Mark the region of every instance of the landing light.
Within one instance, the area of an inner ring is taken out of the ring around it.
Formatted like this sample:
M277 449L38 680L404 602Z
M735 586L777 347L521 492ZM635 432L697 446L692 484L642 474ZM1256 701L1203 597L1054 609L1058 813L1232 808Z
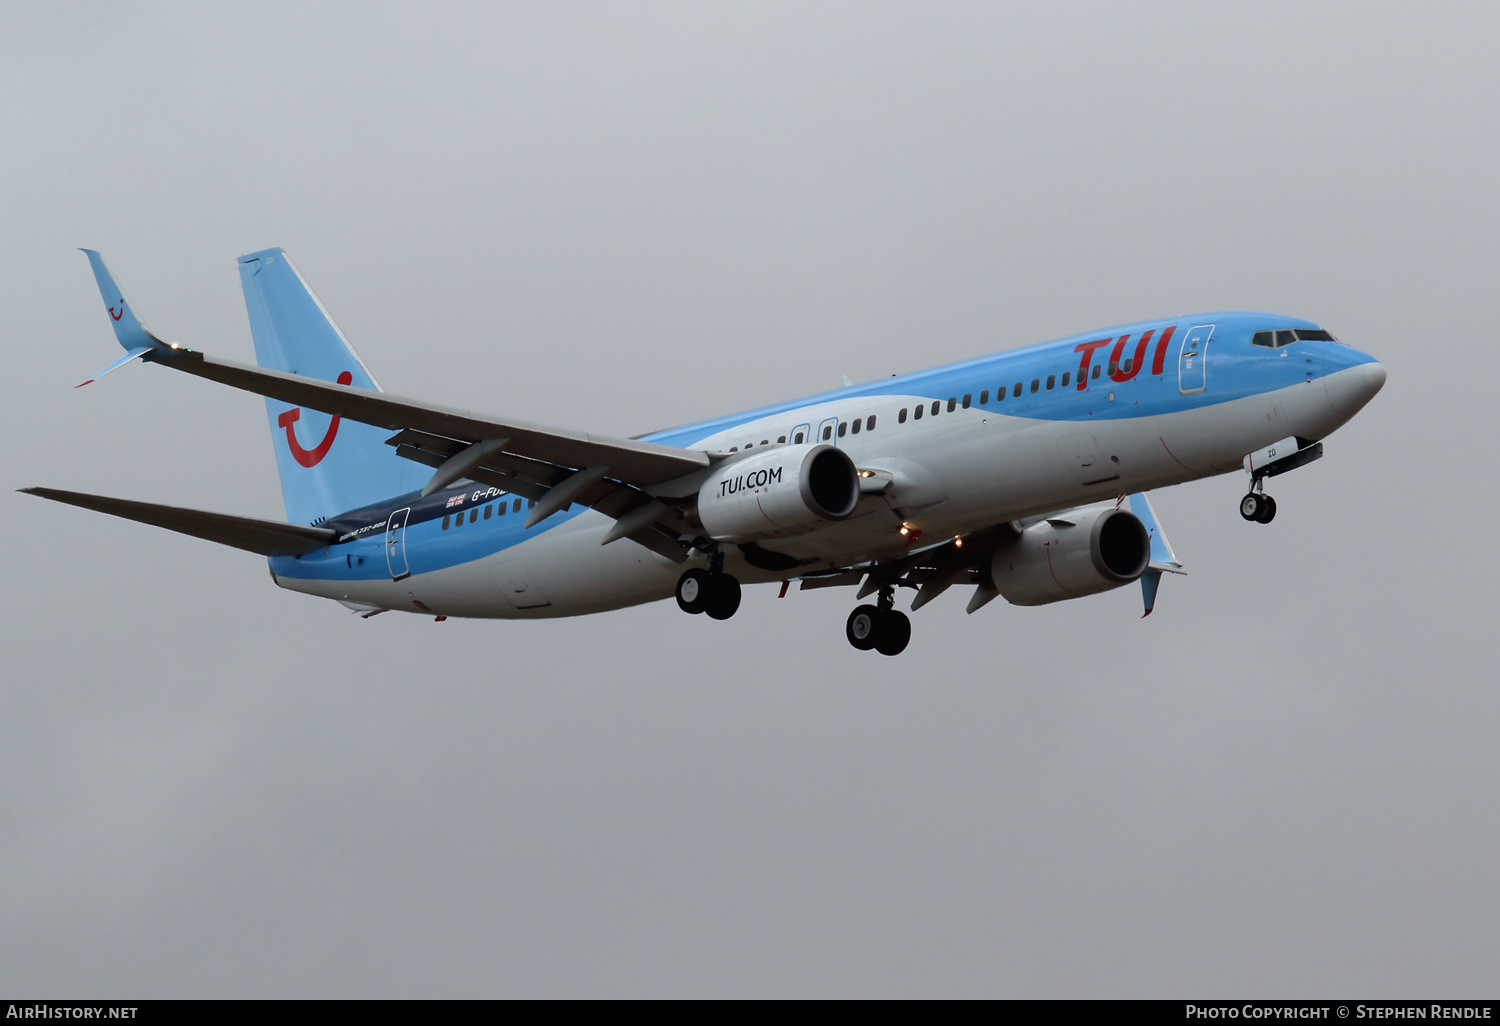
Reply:
M961 548L963 544L962 538L959 536L954 536L954 543L956 548Z

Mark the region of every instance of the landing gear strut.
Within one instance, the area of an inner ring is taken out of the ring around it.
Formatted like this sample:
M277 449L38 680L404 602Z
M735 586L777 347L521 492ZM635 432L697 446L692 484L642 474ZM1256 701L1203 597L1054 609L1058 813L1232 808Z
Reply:
M894 656L903 651L909 642L911 633L910 621L906 614L894 609L894 588L886 587L881 589L877 605L862 605L855 608L846 622L846 638L853 647L862 651L873 649L885 655Z
M710 555L708 570L693 568L682 573L676 585L676 601L683 611L692 614L706 613L713 619L726 620L733 616L739 607L741 599L741 586L736 578L723 572L723 553L716 551Z

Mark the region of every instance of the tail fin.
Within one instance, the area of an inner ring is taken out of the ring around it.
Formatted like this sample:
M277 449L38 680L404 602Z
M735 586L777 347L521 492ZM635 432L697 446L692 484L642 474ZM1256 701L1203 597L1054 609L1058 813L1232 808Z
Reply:
M421 488L423 467L397 456L394 448L385 444L390 431L266 399L267 409L288 521L312 524L337 513L387 499ZM286 254L277 247L239 258L239 266L257 360L261 367L376 391L379 386Z

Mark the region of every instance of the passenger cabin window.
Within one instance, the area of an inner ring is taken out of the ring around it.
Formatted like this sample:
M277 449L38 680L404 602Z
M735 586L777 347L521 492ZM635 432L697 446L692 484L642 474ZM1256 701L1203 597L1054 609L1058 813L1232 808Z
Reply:
M469 523L473 523L477 522L479 510L475 508L469 511Z
M832 439L832 425L823 426L822 437L825 441Z
M1056 383L1056 375L1048 375L1046 382L1046 386L1047 390L1054 390Z
M794 436L794 444L801 444L804 439L803 432L797 432Z
M852 433L856 434L860 433L863 421L857 418L852 421Z
M1005 399L1008 389L1003 386L996 391L996 401L999 402Z
M972 394L966 394L963 398L962 402L962 406L965 410L971 407Z
M522 507L522 498L516 498L513 503L512 508L512 512L519 513Z
M980 405L987 405L989 398L989 390L983 390L980 395Z
M898 414L898 423L905 423L907 420L908 412L906 408L902 408Z
M923 417L925 410L925 406L919 405L914 408L914 419L920 419Z
M1071 372L1065 372L1063 375L1060 383L1062 387L1066 388L1070 382Z
M947 403L947 410L951 413L956 409L957 403L956 397L950 397Z
M777 440L778 444L782 444L786 443L786 435L781 435L783 436L779 436Z
M1018 382L1014 385L1012 396L1018 398L1022 393L1023 387L1022 383Z
M849 425L847 421L841 421L838 426L838 437L845 437Z
M506 514L508 503L505 501L501 501L497 507L497 515L502 517Z
M931 405L931 414L935 416L939 414L941 406L941 401L934 401Z
M1118 373L1119 367L1115 361L1111 360L1108 365L1108 371L1112 377Z
M450 526L450 516L446 514L442 517L441 528L443 530L448 530Z
M874 430L876 423L876 415L869 415L866 420L865 428L866 432Z
M492 514L492 506L487 504L483 509L483 518L487 520L491 518Z
M1030 392L1034 394L1038 392L1040 387L1040 379L1036 379L1034 378L1031 383L1030 388Z
M1133 366L1133 358L1127 358L1122 365L1122 372L1126 374L1130 374Z
M1096 380L1101 376L1101 366L1096 364L1092 367L1091 377Z

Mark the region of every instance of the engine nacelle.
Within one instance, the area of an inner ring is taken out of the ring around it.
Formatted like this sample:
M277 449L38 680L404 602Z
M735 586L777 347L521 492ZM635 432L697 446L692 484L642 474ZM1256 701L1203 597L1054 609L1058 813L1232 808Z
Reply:
M1019 536L1002 543L992 555L991 570L994 585L1005 599L1015 605L1039 605L1105 591L1139 579L1148 567L1150 558L1150 538L1145 526L1133 514L1109 506L1067 511L1026 527Z
M847 454L832 445L821 444L812 446L780 446L729 464L705 483L699 491L697 513L710 537L719 541L742 542L800 534L848 516L859 500L859 478L854 464Z

